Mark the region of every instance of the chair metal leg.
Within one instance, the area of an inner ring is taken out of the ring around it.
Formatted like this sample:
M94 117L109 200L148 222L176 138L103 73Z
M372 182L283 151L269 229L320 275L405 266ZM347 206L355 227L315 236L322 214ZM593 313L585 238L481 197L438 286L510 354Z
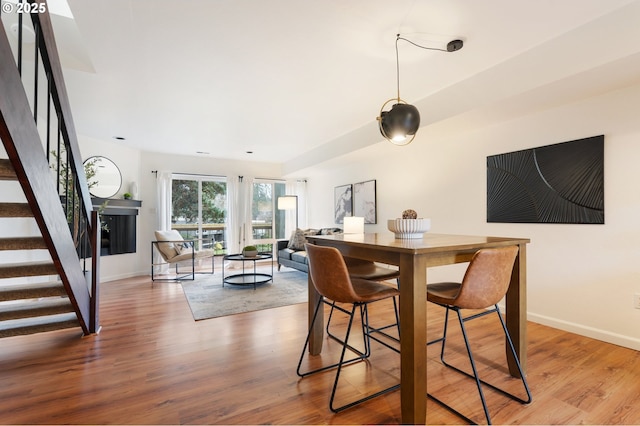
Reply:
M301 377L331 369L337 367L336 374L333 385L329 403L329 407L331 411L336 413L394 390L399 389L400 383L339 407L334 407L334 402L337 391L338 384L343 366L366 359L370 353L370 337L367 332L368 328L368 310L366 304L353 304L351 311L342 308L334 304L335 309L341 310L349 315L348 325L344 339L333 337L336 341L343 343L340 358L337 363L325 366L306 372L301 372L301 367L309 342L310 334L318 314L324 303L330 303L320 298L315 309L310 329L304 344L297 369L297 374ZM365 354L349 345L348 342L351 332L355 315L355 311L359 307L362 320L365 345ZM347 349L361 355L349 360L345 360L346 353Z
M326 326L326 330L327 336L340 343L344 345L345 341L331 333L330 328L331 319L335 309L349 315L349 311L337 305L335 301L329 301L325 299L325 304L331 305L331 309L329 315ZM362 331L363 335L363 344L364 352L358 349L349 344L348 343L348 348L353 352L359 354L364 358L368 358L370 355L370 347L369 340L367 340L367 334L364 328L364 319L362 322L363 327ZM362 314L362 307L361 309L361 316Z
M390 339L399 343L400 339L400 323L399 312L396 297L393 297L392 299L394 307L394 312L396 320L395 323L389 324L385 326L374 328L376 327L369 327L371 332L381 334ZM384 330L394 327L397 328L398 338L391 335L384 331ZM396 278L396 284L399 290L400 286L400 282L399 278ZM383 344L390 348L392 347L384 343L379 340L374 338L378 342Z
M372 394L338 407L334 407L334 401L342 367L342 366L346 364L343 360L348 346L346 343L348 340L350 334L356 307L358 305L354 304L351 312L344 345L342 350L340 362L338 363L338 367L330 399L329 405L331 412L338 413L361 403L365 402L389 392L399 389L400 384L395 385ZM363 324L363 328L365 332L369 329L368 320L368 314L367 305L360 305ZM370 336L366 332L367 339L368 341ZM371 345L369 341L367 345Z
M443 305L439 305L446 308L445 323L442 338L434 340L427 344L430 344L442 341L440 357L442 364L462 374L475 380L487 422L491 425L491 420L490 416L482 388L483 384L507 397L526 405L532 401L532 396L526 378L522 369L511 338L505 323L500 313L499 307L496 304L493 309L463 318L460 308ZM507 343L516 363L527 397L526 399L521 398L480 379L477 370L476 365L474 360L464 322L484 316L494 312L498 315ZM449 310L455 310L457 314L473 374L470 374L446 362L444 357ZM469 422L473 422L469 418L441 401L430 394L427 396Z
M381 327L375 327L369 326L369 334L378 333L396 342L400 342L400 327L399 312L396 297L393 297L392 300L394 306L395 322ZM332 316L335 305L334 303L329 314L326 329L327 332L330 336L330 332L329 330ZM391 335L384 330L394 327L397 329L398 337ZM375 338L372 334L371 338L393 350L397 350L382 340ZM398 277L396 281L398 288L400 284Z
M394 307L395 322L381 327L375 327L369 326L369 333L377 333L382 335L396 342L400 342L400 336L399 315L397 303L395 296L392 299ZM395 327L398 333L398 337L393 336L384 330ZM372 334L372 338L380 343L384 344L385 346L392 347L387 344L383 342L376 338Z
M469 342L464 323L460 310L456 310L459 322L462 332L467 352L473 373L473 377L475 380L478 391L483 407L483 408L488 424L492 424L486 401L479 377L475 362ZM443 345L444 348L444 342Z
M195 280L195 274L215 274L215 256L211 256L211 272L195 272L195 259L192 259L191 272L185 273L181 273L179 270L179 262L175 264L175 276L170 278L157 278L154 274L154 267L161 264L151 264L151 274L152 282L160 281L163 282L180 282L186 280ZM169 265L171 264L164 263L164 265Z
M309 339L319 311L325 302L321 297L316 306L310 328L305 341L296 371L299 377L303 377L334 368L342 364L348 364L366 359L368 356L347 344L350 327L347 331L347 335L344 341L338 338L334 338L343 344L343 353L347 348L358 355L356 357L345 361L342 356L340 362L325 366L312 370L304 372L301 369L302 363L309 344ZM365 348L365 352L369 349ZM350 323L352 321L351 317Z

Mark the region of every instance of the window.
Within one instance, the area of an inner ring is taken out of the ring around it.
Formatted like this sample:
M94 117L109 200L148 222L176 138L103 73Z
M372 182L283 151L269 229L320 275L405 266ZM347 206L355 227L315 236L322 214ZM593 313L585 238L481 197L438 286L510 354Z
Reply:
M276 240L285 238L284 232L285 220L285 211L277 210L277 198L285 193L285 183L265 180L256 180L253 185L252 220L252 233L253 239L257 247L260 252L272 252Z
M178 230L185 239L196 240L196 248L213 248L216 254L226 254L226 228L227 216L226 207L227 189L226 178L222 177L191 175L182 175L174 174L172 181L172 206L171 219L172 229Z

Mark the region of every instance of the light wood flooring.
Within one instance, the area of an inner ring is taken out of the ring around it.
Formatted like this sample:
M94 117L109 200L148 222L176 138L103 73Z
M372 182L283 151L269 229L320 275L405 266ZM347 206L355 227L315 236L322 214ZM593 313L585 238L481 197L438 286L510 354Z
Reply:
M400 421L399 392L394 392L338 414L331 414L327 405L334 372L329 372L299 379L295 371L307 328L305 304L194 322L179 283L151 284L149 276L101 284L101 334L80 339L78 330L67 330L38 335L7 338L0 340L0 424L396 424ZM495 424L640 424L640 353L529 322L529 352L528 377L535 401L526 407L487 390L491 413ZM485 421L473 382L440 365L438 347L429 346L428 390L480 423ZM398 382L398 355L376 344L370 361L345 368L345 384L339 390L342 400ZM517 383L504 377L504 349L496 318L485 318L468 323L484 377L518 391ZM428 400L426 421L430 424L460 424L461 419ZM428 311L429 337L440 334L443 312L436 307ZM372 321L385 322L392 314L391 304L373 304L371 311ZM462 344L452 335L449 360L464 362ZM336 343L327 342L323 362L335 355Z

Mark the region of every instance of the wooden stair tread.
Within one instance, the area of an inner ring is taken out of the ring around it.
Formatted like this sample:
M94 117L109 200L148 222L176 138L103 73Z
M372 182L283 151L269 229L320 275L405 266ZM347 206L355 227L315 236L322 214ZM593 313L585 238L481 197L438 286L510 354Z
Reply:
M0 278L10 278L30 276L57 275L58 273L54 264L50 261L44 261L40 262L14 263L0 265Z
M69 328L79 327L79 322L75 313L64 314L23 319L4 321L0 322L0 337L7 337L30 334Z
M0 287L0 301L5 301L37 298L59 296L66 296L66 291L62 283L63 282L41 282L43 283L38 283L15 285L11 285Z
M26 218L33 217L33 213L28 203L0 203L0 217L9 218Z
M0 250L23 250L44 249L48 249L42 237L38 236L39 237L27 237L5 238L0 238Z
M67 297L49 297L44 299L34 300L28 300L16 302L12 301L8 302L0 303L0 321L4 321L23 318L35 317L60 314L65 313L74 313L72 305Z
M18 180L14 169L9 159L0 159L0 180Z

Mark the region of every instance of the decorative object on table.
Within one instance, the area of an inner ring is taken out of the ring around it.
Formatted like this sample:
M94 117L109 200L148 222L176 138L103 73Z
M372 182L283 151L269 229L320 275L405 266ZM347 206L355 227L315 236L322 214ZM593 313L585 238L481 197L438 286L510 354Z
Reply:
M242 255L245 257L255 257L258 255L258 251L256 246L255 246L249 245L251 246L245 246L242 251Z
M130 200L132 197L133 196L129 193L127 192L123 194L123 198L127 200Z
M419 112L415 106L408 104L400 98L399 65L398 41L403 40L417 47L429 50L435 50L447 52L455 52L463 47L463 40L454 40L448 43L446 49L426 47L417 44L397 34L395 45L396 57L397 89L397 98L393 98L385 102L382 106L378 118L380 131L384 138L388 140L395 145L406 145L412 142L419 127L420 123L420 117ZM395 102L389 111L382 111L391 102Z
M487 157L487 222L522 223L604 224L604 135L592 137Z
M345 216L352 216L352 184L340 186L334 188L334 211L335 223L342 224Z
M411 209L408 209L403 211L402 216L403 219L417 219L417 213L415 210Z
M390 219L387 224L388 229L395 234L395 238L400 239L413 239L422 238L424 233L430 230L431 223L429 218L417 218L417 213L413 209L408 209L402 212L402 218Z
M364 217L364 224L377 224L376 203L376 179L353 184L353 216Z
M364 230L365 218L357 216L349 216L344 218L344 234L363 234Z

